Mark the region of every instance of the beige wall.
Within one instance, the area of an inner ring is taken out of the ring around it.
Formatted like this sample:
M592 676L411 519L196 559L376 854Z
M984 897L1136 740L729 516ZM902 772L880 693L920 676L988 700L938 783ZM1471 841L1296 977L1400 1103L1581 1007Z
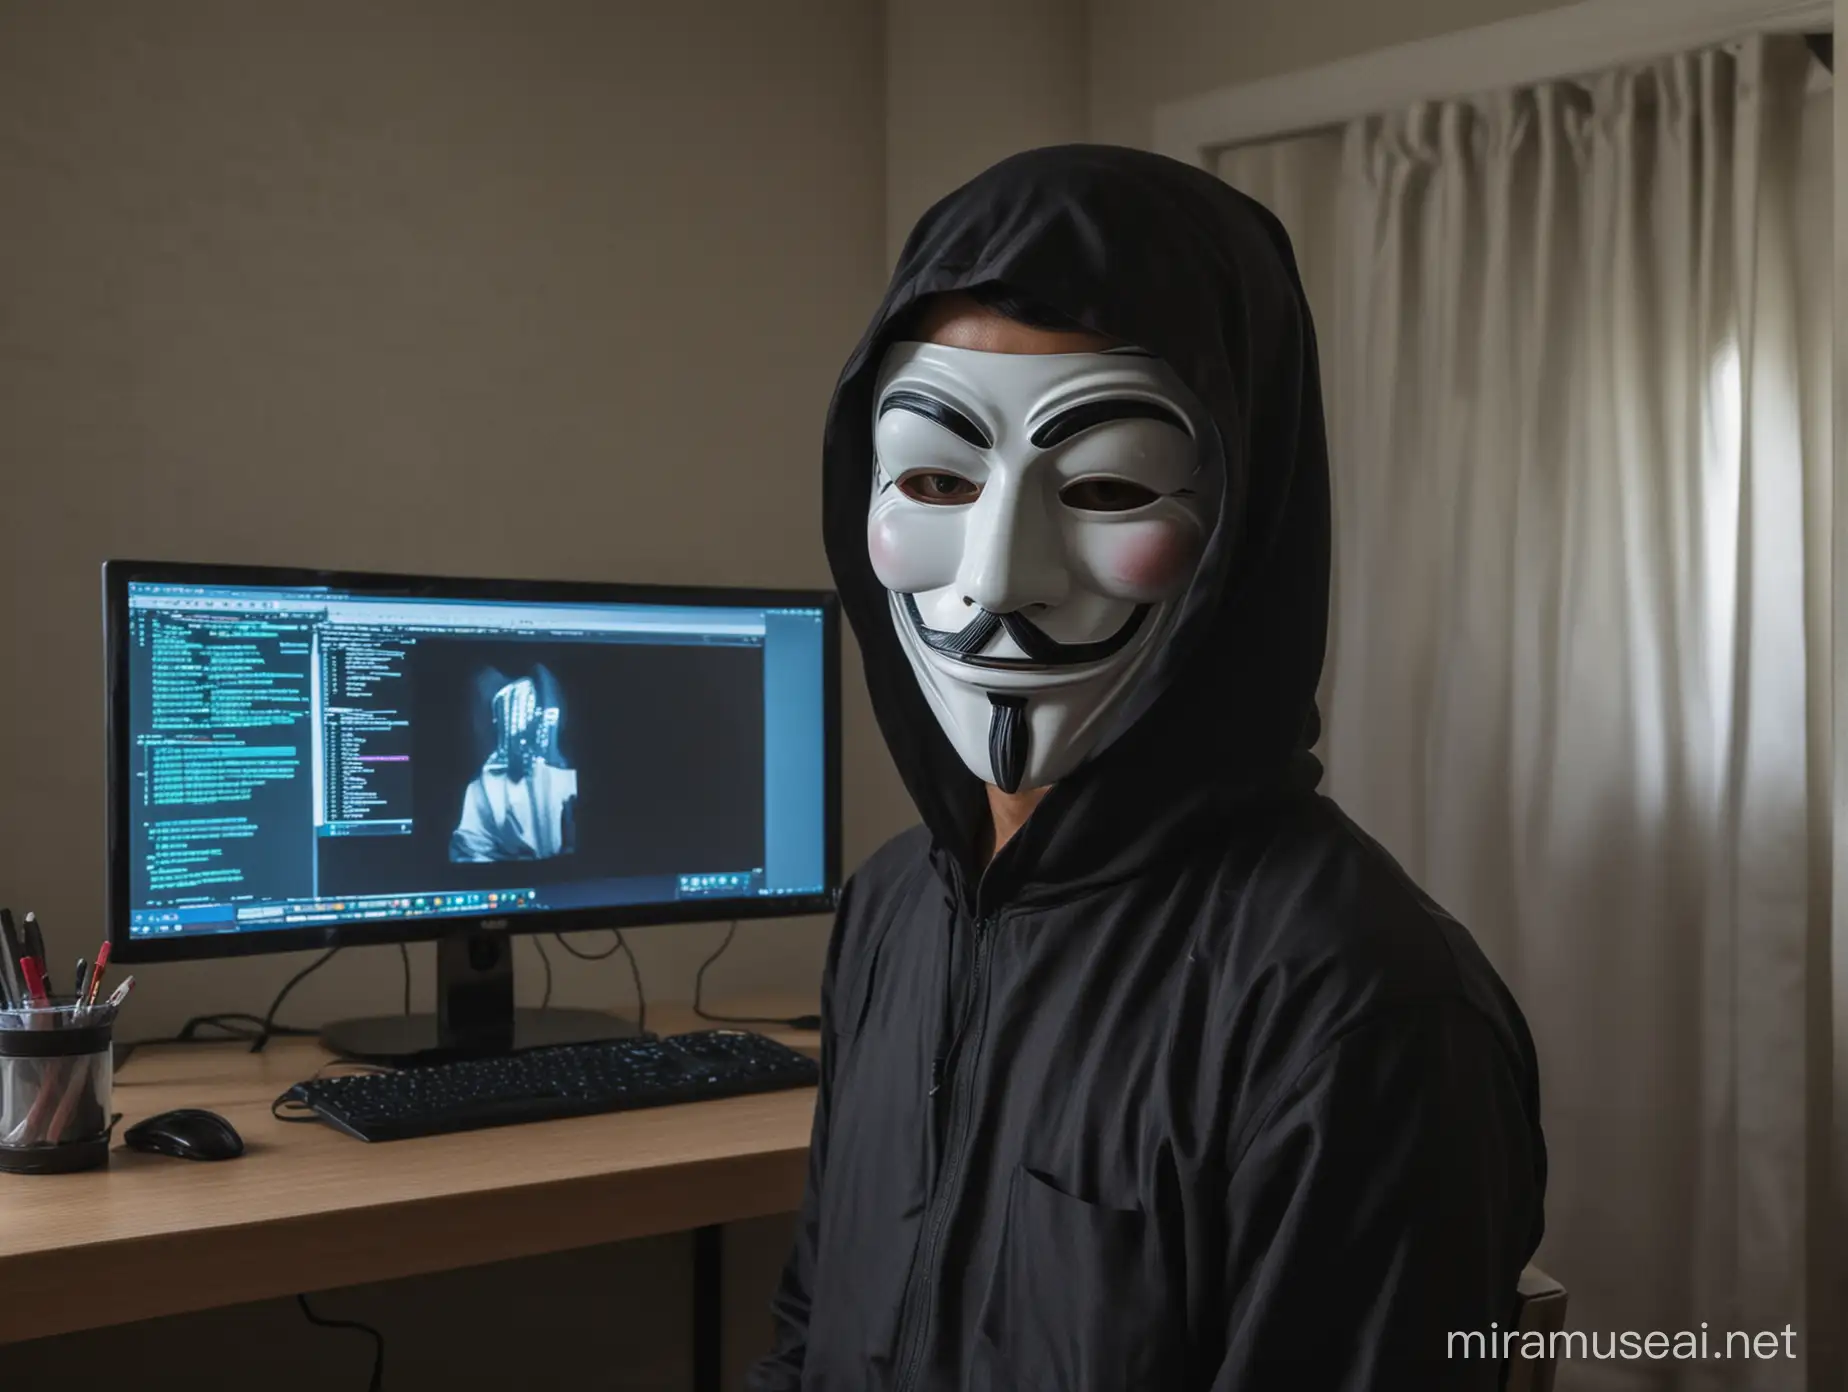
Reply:
M822 586L817 445L832 380L883 283L883 21L874 0L640 4L104 2L62 6L0 0L0 656L0 902L41 910L61 969L102 936L102 754L97 570L105 556L127 556L639 581ZM495 1303L551 1310L543 1337L519 1337L537 1386L595 1355L608 1387L684 1386L684 1240L666 1240L328 1297L337 1313L380 1316L394 1339L393 1386L454 1385L484 1357L453 1331L492 1329ZM91 1366L140 1369L209 1351L239 1371L223 1380L275 1387L361 1385L363 1340L308 1328L282 1304L106 1333L83 1345ZM125 1033L163 1034L194 1012L260 1008L304 956L143 969ZM850 651L846 724L848 863L913 818L873 729ZM774 987L812 995L827 924L810 920L750 927L711 981L716 993ZM291 999L292 1021L395 1008L400 980L395 951L347 952ZM769 1275L787 1240L781 1221L736 1229L738 1346L762 1339ZM635 934L650 993L684 998L718 925ZM553 951L561 1001L626 1004L630 985L621 963L578 964ZM59 1340L2 1357L9 1385L68 1385L74 1347ZM522 998L537 996L536 959L522 946ZM426 947L414 953L422 1000L433 962Z
M1223 86L1304 68L1370 50L1550 8L1552 0L1243 0L944 0L929 6L886 0L886 255L894 259L914 221L935 200L1001 157L1033 146L1082 140L1149 147L1156 106Z
M12 668L0 691L0 901L41 911L59 964L93 948L101 933L102 806L97 568L110 555L476 574L800 586L828 584L819 538L817 441L833 378L882 285L881 20L866 0L660 5L118 3L72 6L0 3L0 559L0 646ZM304 958L264 958L143 970L126 1029L161 1034L197 1011L259 1008ZM849 654L848 863L912 818L871 723ZM711 984L812 991L827 924L810 920L747 927ZM291 1020L393 1008L401 978L393 949L345 953L291 999ZM636 933L650 992L684 998L717 925ZM560 962L558 998L573 1004L628 997L625 969ZM539 990L536 957L521 948L522 998ZM413 952L420 997L433 967L428 947Z
M1004 156L1019 150L1085 139L1086 26L1083 0L935 0L929 4L886 0L887 257L894 260L915 220L937 199Z
M1232 84L1306 68L1356 54L1550 8L1551 0L1238 0L1089 0L1088 131L1093 141L1149 147L1152 139L1155 106Z

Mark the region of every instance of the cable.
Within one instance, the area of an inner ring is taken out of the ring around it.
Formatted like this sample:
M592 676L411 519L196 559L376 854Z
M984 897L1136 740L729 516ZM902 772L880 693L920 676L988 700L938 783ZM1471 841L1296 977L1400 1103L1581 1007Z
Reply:
M320 1116L304 1102L286 1091L271 1102L271 1113L273 1118L281 1122L294 1124L319 1122Z
M263 1051L271 1037L280 1032L275 1026L275 1018L283 1002L298 983L327 963L342 949L338 946L330 948L313 962L301 970L284 985L273 1000L262 1022L260 1031L252 1042L250 1052L254 1053Z
M719 947L701 964L696 973L695 988L692 1008L697 1017L714 1023L776 1026L800 1030L820 1030L821 1022L819 1015L801 1015L787 1018L773 1017L750 1017L719 1015L706 1011L703 1006L703 985L706 972L731 945L738 927L738 921L733 919Z
M561 947L573 956L585 961L602 961L621 952L628 957L637 1003L637 1033L646 1036L646 999L638 962L620 930L611 929L615 939L607 950L600 952L585 952L575 947L560 933L553 934Z
M545 1010L549 1005L553 989L553 972L549 956L544 949L542 939L536 935L530 938L544 966L545 984L540 1009Z
M277 1024L274 1018L282 1001L300 980L326 962L336 949L331 950L292 978L277 995L265 1016L242 1012L223 1012L190 1017L174 1035L116 1042L113 1066L119 1068L140 1046L250 1042L252 1052L261 1052L272 1037L311 1037L318 1033L317 1029ZM407 946L399 944L404 971L403 996L404 1014L410 1014L412 978ZM218 1032L201 1036L205 1030Z
M297 1301L303 1313L310 1323L323 1328L352 1330L364 1333L371 1338L374 1344L374 1353L371 1377L368 1386L368 1392L381 1392L384 1361L385 1343L383 1335L375 1328L357 1321L332 1319L317 1315L310 1306L306 1296L298 1294Z
M623 949L621 934L616 930L610 930L616 934L615 939L607 950L597 953L585 952L575 947L560 933L553 934L561 947L573 956L586 961L598 961L605 960Z
M263 1017L243 1012L226 1012L192 1017L188 1019L177 1034L167 1039L137 1041L137 1043L213 1043L255 1039L263 1028ZM272 1024L271 1033L280 1036L309 1035L313 1030ZM198 1032L206 1027L224 1032L219 1037L200 1038ZM248 1022L249 1028L241 1028L229 1022Z
M637 1001L637 1034L642 1037L647 1037L646 1020L646 999L638 961L620 930L614 930L617 944L628 959L631 971Z
M252 1043L262 1039L265 1033L263 1017L243 1012L226 1012L190 1017L178 1032L170 1036L152 1037L115 1043L114 1066L119 1068L137 1049L144 1046L182 1044L218 1044L235 1042ZM317 1034L316 1030L271 1023L267 1032L272 1037L302 1037ZM200 1035L206 1029L220 1031L214 1035ZM247 1022L247 1027L233 1022Z
M309 1123L319 1121L321 1116L297 1095L293 1085L271 1101L272 1118L287 1123ZM311 1082L326 1077L331 1069L347 1068L355 1071L342 1076L388 1073L399 1071L389 1066L366 1063L358 1060L336 1058L324 1063L307 1081Z
M118 1069L130 1058L136 1049L145 1045L248 1043L262 1037L262 1017L242 1012L230 1012L191 1017L175 1035L116 1042L114 1046L113 1066ZM269 1032L275 1036L303 1036L315 1034L314 1030L278 1025L274 1025ZM206 1029L217 1030L218 1034L201 1036L200 1031ZM232 1022L248 1022L247 1028Z

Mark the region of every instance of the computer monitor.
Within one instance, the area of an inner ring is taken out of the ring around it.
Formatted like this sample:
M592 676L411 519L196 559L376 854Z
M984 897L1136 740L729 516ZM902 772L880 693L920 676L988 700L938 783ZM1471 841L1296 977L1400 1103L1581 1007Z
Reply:
M509 935L820 913L833 908L840 883L837 602L826 592L539 583L114 561L104 567L108 697L108 915L113 957L131 963L438 939L438 1014L339 1023L324 1032L335 1049L361 1058L436 1058L623 1033L627 1024L600 1012L514 1011Z

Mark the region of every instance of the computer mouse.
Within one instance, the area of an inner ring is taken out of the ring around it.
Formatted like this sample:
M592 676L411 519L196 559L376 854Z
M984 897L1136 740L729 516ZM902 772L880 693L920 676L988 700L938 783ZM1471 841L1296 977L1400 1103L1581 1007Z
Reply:
M244 1152L244 1143L235 1128L222 1117L210 1111L189 1108L173 1110L146 1118L124 1133L124 1143L132 1150L192 1160L216 1161L238 1157Z

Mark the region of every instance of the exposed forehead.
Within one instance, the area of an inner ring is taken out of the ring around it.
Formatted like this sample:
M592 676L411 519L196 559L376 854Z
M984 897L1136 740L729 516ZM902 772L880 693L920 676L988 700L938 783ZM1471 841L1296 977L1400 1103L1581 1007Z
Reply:
M1117 346L1117 340L1091 331L1040 328L1012 319L961 291L931 296L921 303L905 336L910 340L992 353L1023 355L1095 352Z

